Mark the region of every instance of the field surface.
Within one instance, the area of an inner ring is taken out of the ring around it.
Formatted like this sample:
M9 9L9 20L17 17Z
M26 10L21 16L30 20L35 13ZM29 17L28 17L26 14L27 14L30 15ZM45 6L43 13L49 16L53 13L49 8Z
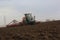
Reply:
M59 20L57 21L52 21L46 22L42 22L38 24L32 25L26 25L22 26L10 27L0 28L0 40L60 40L60 21Z

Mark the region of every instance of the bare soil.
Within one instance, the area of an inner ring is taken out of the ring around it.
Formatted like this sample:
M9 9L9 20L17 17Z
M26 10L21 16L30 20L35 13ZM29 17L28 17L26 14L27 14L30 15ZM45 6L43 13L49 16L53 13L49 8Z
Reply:
M58 20L59 21L55 21L43 22L38 23L40 24L30 25L18 26L14 27L10 27L0 28L0 40L60 40L60 21Z

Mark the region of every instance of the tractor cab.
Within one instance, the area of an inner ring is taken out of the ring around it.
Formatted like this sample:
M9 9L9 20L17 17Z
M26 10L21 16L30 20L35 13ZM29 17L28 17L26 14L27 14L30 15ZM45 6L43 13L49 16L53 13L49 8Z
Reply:
M35 22L35 16L33 17L31 13L28 13L24 14L25 16L24 20L23 18L24 23L29 24L34 24Z

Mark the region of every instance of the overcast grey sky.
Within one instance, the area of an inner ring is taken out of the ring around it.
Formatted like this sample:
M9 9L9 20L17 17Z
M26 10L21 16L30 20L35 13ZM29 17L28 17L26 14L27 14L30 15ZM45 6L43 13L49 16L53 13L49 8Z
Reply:
M21 19L24 15L24 13L29 12L36 16L36 19L39 20L53 19L60 19L60 0L0 0L0 25L3 24L4 24L3 17L4 16L6 16L7 23L8 23L12 20L14 19L21 20Z

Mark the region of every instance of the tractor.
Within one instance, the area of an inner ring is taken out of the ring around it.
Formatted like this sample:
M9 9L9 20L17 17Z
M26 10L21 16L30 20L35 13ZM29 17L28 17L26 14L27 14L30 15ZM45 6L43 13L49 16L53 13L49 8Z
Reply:
M29 14L23 14L26 16L24 17L22 22L25 24L29 24L33 25L35 22L35 16L33 17L31 13L27 13Z
M31 13L25 13L27 14L23 14L25 15L22 20L23 21L19 22L15 20L14 20L7 25L7 27L13 27L25 25L32 25L36 24L35 17L36 16L33 17ZM11 25L11 23L12 23L12 24Z

